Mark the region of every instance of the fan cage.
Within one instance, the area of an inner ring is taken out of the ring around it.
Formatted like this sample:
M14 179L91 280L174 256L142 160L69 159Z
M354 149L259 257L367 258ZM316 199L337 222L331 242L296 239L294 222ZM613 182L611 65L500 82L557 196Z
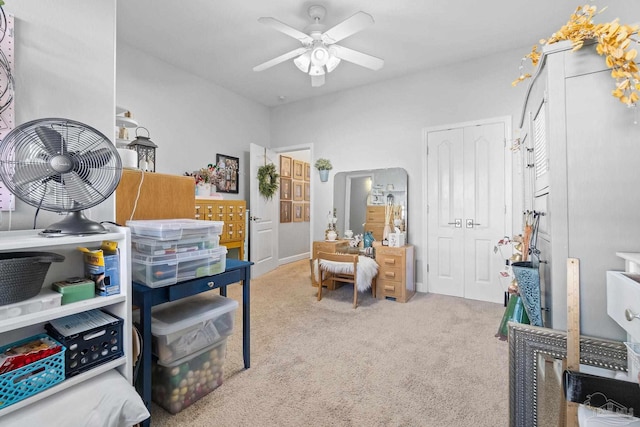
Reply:
M26 203L42 209L57 212L71 212L90 208L99 204L111 195L118 186L122 172L122 162L116 148L103 133L85 124L67 119L50 118L35 120L16 127L2 141L0 147L0 176L9 190Z

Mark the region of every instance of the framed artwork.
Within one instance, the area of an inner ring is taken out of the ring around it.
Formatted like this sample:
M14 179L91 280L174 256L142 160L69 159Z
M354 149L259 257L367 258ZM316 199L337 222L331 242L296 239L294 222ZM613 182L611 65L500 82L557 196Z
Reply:
M292 182L291 178L280 178L280 199L283 200L291 200L292 198Z
M283 223L288 223L292 221L292 202L288 201L280 201L280 222Z
M299 180L303 180L304 178L304 162L303 162L299 160L293 160L293 179Z
M304 203L304 222L310 222L310 204L308 203Z
M304 218L304 203L293 203L293 222L303 222Z
M303 184L305 184L301 181L293 181L293 200L296 201L304 201Z
M306 163L305 161L304 166L304 180L308 182L309 180L310 182L310 169L311 171L310 163Z
M304 201L310 201L310 183L308 182L304 182Z
M291 157L281 155L280 158L280 175L281 177L290 178L292 173L291 171L292 167L292 161Z
M239 193L239 160L237 157L233 157L221 154L216 154L216 171L214 179L217 192L228 193Z

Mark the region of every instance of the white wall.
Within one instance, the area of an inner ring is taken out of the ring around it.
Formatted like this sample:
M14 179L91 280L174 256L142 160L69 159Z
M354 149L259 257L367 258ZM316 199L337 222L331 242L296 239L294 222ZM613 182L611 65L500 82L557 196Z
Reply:
M17 125L36 119L52 117L67 118L88 124L112 139L114 122L115 64L115 10L116 0L65 0L63 8L56 2L46 0L8 1L4 7L5 12L15 15L15 71L15 121ZM16 210L11 215L11 229L28 229L33 227L35 209L16 199ZM97 221L113 220L115 216L113 196L109 200L85 213ZM43 228L60 219L55 213L40 211L36 228ZM5 211L0 229L7 230L9 226L9 215Z
M314 144L312 164L319 157L329 158L334 166L328 182L321 184L314 169L312 176L312 217L322 219L333 206L333 175L342 171L396 167L406 168L409 178L409 241L416 246L418 282L422 282L422 264L427 248L422 239L424 228L422 175L424 162L422 157L423 131L426 127L504 116L518 117L523 100L526 84L514 88L510 85L518 74L520 59L529 47L522 49L417 74L318 98L275 107L271 116L271 139L275 148L301 142ZM313 221L313 240L323 239L324 221ZM300 135L309 135L309 141L300 141ZM515 233L520 229L519 221L513 228ZM513 198L518 202L522 197L516 194ZM516 203L514 213L522 209ZM514 221L518 222L520 215L514 215Z
M223 194L226 199L249 199L248 184L249 174L247 160L250 142L269 147L270 120L268 108L239 96L223 88L138 50L119 40L117 46L117 76L116 95L117 105L129 109L140 126L148 129L151 139L158 147L156 153L156 171L167 174L182 175L186 172L191 172L216 161L216 153L240 158L239 178L240 182L239 194ZM135 136L134 130L130 130L130 139ZM142 130L140 135L147 136Z

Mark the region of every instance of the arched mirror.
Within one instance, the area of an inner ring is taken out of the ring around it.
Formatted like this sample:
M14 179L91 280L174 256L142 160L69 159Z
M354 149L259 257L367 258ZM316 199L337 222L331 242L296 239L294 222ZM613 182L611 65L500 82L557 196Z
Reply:
M373 232L377 240L381 240L382 229L388 216L391 224L406 233L408 229L408 176L406 170L402 168L388 168L380 169L338 172L334 178L334 192L333 203L337 218L336 226L341 238L346 230L352 230L354 235L365 233L365 229ZM410 239L407 233L406 240Z

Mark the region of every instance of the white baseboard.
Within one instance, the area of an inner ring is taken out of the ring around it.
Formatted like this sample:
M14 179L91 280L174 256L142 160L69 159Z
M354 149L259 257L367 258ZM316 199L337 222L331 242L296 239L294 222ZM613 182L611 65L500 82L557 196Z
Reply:
M417 292L428 293L428 286L420 282L419 282L417 283L416 284L416 290Z
M304 253L284 258L282 258L278 260L278 264L279 266L298 261L304 259L310 259L310 252L306 252L308 253Z

